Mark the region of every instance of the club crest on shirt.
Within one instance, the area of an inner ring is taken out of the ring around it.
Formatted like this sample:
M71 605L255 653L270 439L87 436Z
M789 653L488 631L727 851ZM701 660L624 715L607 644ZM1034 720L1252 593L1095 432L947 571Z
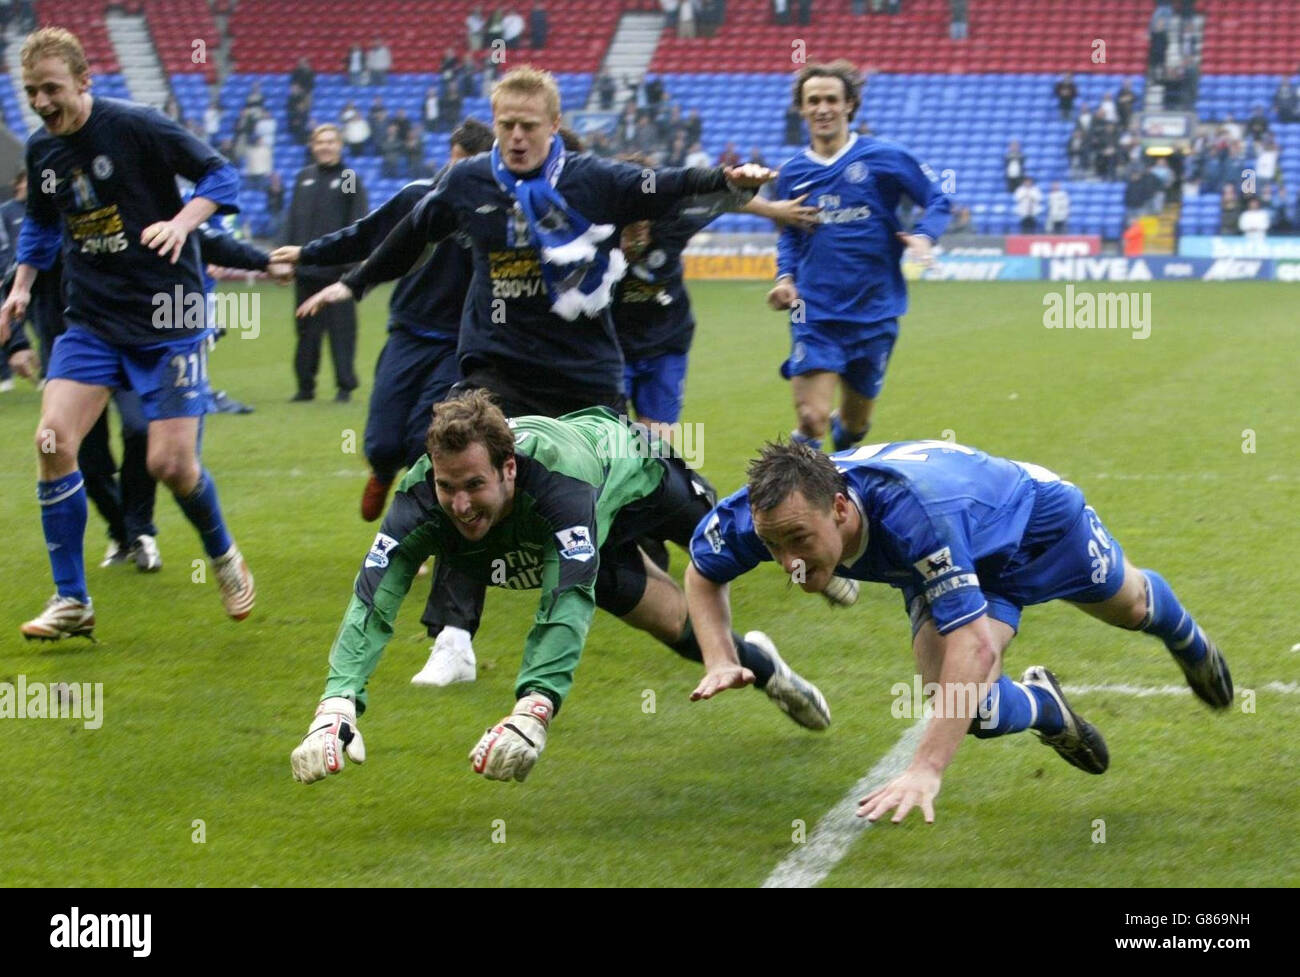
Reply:
M861 161L857 160L850 163L846 168L844 174L846 180L850 183L859 184L865 181L869 174L869 169L867 165Z
M574 559L584 563L596 556L596 549L592 540L588 527L579 525L559 531L555 535L559 544L561 555L566 559Z
M92 162L92 172L97 179L106 180L112 176L114 169L112 161L107 155L102 154L95 157Z
M944 547L914 563L915 568L927 582L961 568L954 565L951 554L950 547Z
M389 553L399 544L396 539L381 532L377 535L364 561L365 568L386 568L389 563Z

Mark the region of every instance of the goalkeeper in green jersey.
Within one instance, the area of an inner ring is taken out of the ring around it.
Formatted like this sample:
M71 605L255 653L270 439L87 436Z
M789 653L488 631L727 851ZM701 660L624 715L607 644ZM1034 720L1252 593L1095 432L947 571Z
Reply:
M514 589L541 589L539 608L525 642L513 711L481 736L470 755L473 771L494 780L525 779L545 744L548 726L569 691L596 606L651 634L687 659L702 661L682 590L639 551L637 537L667 539L685 545L716 499L711 486L665 447L606 408L592 408L560 417L520 416L507 421L486 391L476 390L436 406L423 457L406 474L356 579L352 597L330 654L330 673L310 731L291 756L294 778L307 784L343 769L345 757L361 763L366 755L356 718L366 708L366 684L392 634L397 612L421 564L432 555L483 583ZM789 669L765 634L750 631L743 639L733 633L738 659L756 675L756 683L791 719L812 730L828 728L831 714L819 690Z

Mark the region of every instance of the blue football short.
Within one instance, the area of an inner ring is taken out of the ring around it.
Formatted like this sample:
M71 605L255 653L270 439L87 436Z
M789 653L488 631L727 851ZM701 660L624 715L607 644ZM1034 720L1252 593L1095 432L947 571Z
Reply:
M1037 497L1018 550L996 573L980 576L980 586L988 606L984 613L1018 631L1023 607L1058 599L1082 603L1093 603L1107 600L1120 590L1124 579L1124 553L1091 507L1085 504L1081 490L1069 483L1058 482L1035 482ZM930 616L920 587L907 586L902 590L915 633Z
M897 319L868 325L828 323L815 324L793 323L791 354L781 367L781 375L785 378L817 371L828 371L839 375L852 389L865 398L874 400L881 392L888 363L897 335Z
M168 343L145 346L114 345L84 327L70 323L66 331L55 340L46 379L66 379L112 389L131 389L139 395L145 420L151 421L179 417L201 416L206 412L209 396L207 369L208 342L205 334Z
M657 356L625 363L624 391L639 418L672 424L679 420L683 407L688 355L683 353L668 353Z

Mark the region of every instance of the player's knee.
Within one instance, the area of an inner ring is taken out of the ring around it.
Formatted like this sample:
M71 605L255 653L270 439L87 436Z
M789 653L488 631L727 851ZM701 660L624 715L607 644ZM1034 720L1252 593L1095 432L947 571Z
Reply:
M175 493L184 495L197 481L199 473L197 464L193 456L183 452L162 452L150 454L147 465L151 477L165 485Z
M43 417L35 432L33 441L43 466L51 464L57 466L75 463L80 445L79 441L72 437L68 429L60 423Z
M829 411L820 406L807 404L798 404L796 408L797 417L800 430L803 434L814 437L820 437L824 435L829 424Z

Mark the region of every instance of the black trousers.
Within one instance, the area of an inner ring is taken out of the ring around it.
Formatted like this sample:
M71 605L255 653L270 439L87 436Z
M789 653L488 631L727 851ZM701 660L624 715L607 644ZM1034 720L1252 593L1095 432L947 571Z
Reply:
M682 459L674 456L660 459L666 470L659 487L649 496L625 507L618 513L599 552L599 566L595 590L597 606L615 616L623 617L639 603L645 591L647 578L639 540L669 540L687 549L697 526L716 503L716 491L700 473L689 468Z
M299 393L315 394L316 376L320 365L322 338L328 334L337 390L352 391L359 386L355 369L357 323L355 302L328 305L311 318L295 320L298 339L294 363ZM331 282L298 279L295 285L295 298L298 305Z
M108 526L108 536L122 546L129 545L141 535L157 536L158 532L153 520L156 497L156 483L147 470L148 428L138 405L138 396L128 392L126 399L119 394L115 399L122 417L123 457L119 482L117 465L111 450L108 407L101 415L83 440L78 452L78 461L87 494Z
M41 369L41 377L45 377L55 339L66 329L62 314L64 305L60 291L42 287L38 277L38 286L33 290L31 303L29 307L29 317L36 327L40 345Z
M466 377L451 389L451 397L468 390L483 388L492 392L506 417L529 414L555 417L590 406L605 405L621 413L626 413L626 400L620 390L567 396L553 392L539 393L489 368L471 367ZM439 559L435 564L429 597L421 620L430 636L435 636L445 627L458 627L474 635L479 627L485 600L486 586L447 567Z

